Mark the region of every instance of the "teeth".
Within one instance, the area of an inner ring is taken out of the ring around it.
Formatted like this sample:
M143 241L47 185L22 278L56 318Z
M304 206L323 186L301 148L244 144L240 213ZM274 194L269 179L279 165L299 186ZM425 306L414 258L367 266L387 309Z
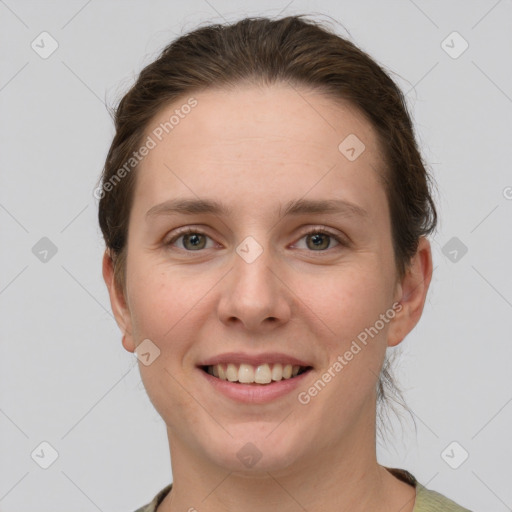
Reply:
M227 365L226 374L227 380L232 381L230 382L238 381L238 371L235 365L233 364L229 364Z
M252 366L247 364L241 364L239 368L238 375L238 381L241 383L250 383L254 382L254 370Z
M263 384L268 384L274 381L286 380L291 378L297 376L301 368L300 366L288 364L284 365L280 364L273 364L272 366L266 363L256 367L249 364L243 364L237 365L230 363L228 365L220 364L207 367L207 372L215 377L232 382L238 382L248 384L254 383Z
M275 381L279 381L282 379L283 373L283 368L281 364L276 364L273 366L272 373L272 380Z
M271 374L270 366L268 364L264 364L257 367L255 372L254 373L254 382L261 384L267 384L271 382L272 381Z

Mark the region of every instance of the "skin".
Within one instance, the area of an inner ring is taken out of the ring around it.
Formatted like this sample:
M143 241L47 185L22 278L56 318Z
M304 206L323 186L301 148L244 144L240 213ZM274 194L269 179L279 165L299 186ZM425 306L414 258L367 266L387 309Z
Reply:
M127 266L127 297L114 284L112 262L106 251L103 261L103 273L117 323L124 334L123 345L130 353L147 337L160 349L160 355L148 367L139 362L141 376L149 397L166 424L172 461L173 489L158 508L160 512L195 510L256 512L279 507L279 511L413 511L415 489L394 477L376 461L376 384L387 346L397 346L419 321L432 275L432 258L429 240L422 238L404 280L398 280L393 256L389 210L384 189L377 176L382 160L373 127L356 109L310 90L282 85L262 87L243 85L231 91L211 89L193 95L199 103L141 162L129 224ZM314 368L298 391L305 391L348 349L353 340L398 301L402 310L305 406L298 401L296 392L264 405L239 404L216 392L195 367L201 360L228 351L262 352L279 351L307 360ZM367 210L367 218L328 213L281 217L278 210L285 202L303 197L309 199L346 199ZM169 215L145 219L146 212L155 205L174 197L217 199L233 210L226 217L209 214ZM354 132L367 149L351 163L337 148L341 141ZM263 253L250 264L238 255L235 248L249 235L261 245ZM182 237L169 246L164 245L181 226L190 226L208 235L199 239L200 251ZM305 231L323 226L350 241L347 247L328 237L321 238L318 249ZM249 441L263 454L252 468L244 467L236 453ZM187 97L163 109L147 128L147 134L187 101Z

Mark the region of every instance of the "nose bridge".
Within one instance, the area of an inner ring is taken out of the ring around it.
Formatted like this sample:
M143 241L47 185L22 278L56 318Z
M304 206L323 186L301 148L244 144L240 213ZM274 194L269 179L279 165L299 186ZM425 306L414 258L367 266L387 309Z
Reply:
M256 328L270 317L273 322L280 321L286 321L289 317L289 306L285 288L278 278L279 272L277 259L273 255L266 242L262 240L260 235L261 244L254 236L247 236L236 248L233 257L233 269L225 287L219 308L219 313L224 322L235 317L248 327Z
M258 242L254 236L247 236L236 248L236 254L234 258L234 269L233 284L239 297L247 305L252 304L267 304L276 293L274 278L274 274L269 270L276 266L272 261L272 256L268 244L259 237L262 243Z

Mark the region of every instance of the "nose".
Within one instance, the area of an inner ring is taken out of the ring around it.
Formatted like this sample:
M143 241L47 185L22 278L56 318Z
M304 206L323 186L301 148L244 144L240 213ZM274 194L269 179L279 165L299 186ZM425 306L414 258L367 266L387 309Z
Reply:
M253 260L244 256L242 252L234 254L233 268L222 282L222 291L218 306L218 315L220 320L227 325L239 324L247 330L255 332L272 330L285 324L290 320L293 295L288 286L278 263L266 249Z

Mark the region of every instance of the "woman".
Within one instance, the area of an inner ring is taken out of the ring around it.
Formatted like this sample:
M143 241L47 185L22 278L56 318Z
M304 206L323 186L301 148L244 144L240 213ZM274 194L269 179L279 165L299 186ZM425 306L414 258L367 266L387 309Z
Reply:
M437 218L429 187L430 178L423 165L403 96L389 76L363 51L314 22L295 16L278 20L246 19L228 26L206 26L178 39L144 70L118 106L115 117L116 133L107 157L100 190L99 220L106 243L103 273L125 349L138 355L142 379L151 401L167 425L173 481L139 512L263 510L418 512L467 510L424 486L404 469L382 467L376 460L376 406L386 398L384 386L388 379L386 348L398 345L420 320L432 273L432 255L427 236L435 229Z

